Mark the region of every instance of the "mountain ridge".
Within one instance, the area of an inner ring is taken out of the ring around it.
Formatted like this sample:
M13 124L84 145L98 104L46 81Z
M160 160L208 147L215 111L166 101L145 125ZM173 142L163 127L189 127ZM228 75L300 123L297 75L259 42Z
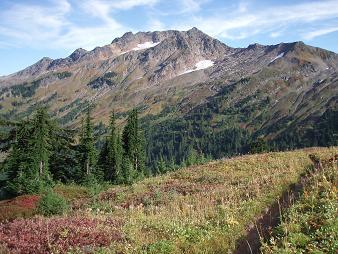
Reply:
M131 41L135 43L135 37L138 41L140 37L146 36L152 38L154 42L161 42L160 38L162 38L168 34L176 34L185 33L189 34L193 33L197 33L217 41L224 46L230 49L242 50L251 49L255 49L259 48L264 49L273 47L277 47L280 45L288 45L293 46L300 45L326 51L330 53L336 53L332 51L325 49L305 44L303 41L287 42L283 42L276 44L268 45L264 45L257 43L253 43L244 48L236 48L229 46L222 42L207 35L200 30L194 27L189 30L185 31L174 30L147 32L138 32L134 34L133 32L127 32L120 37L115 38L111 43L103 46L99 46L89 51L82 48L78 48L73 51L69 56L62 58L53 59L46 56L42 58L35 63L23 69L8 75L1 76L1 78L11 77L16 74L24 73L29 70L36 66L37 69L41 68L46 67L46 63L48 64L47 69L65 61L69 62L70 60L75 62L84 56L88 54L94 54L100 51L105 50L106 47L109 47L113 44L117 44L120 46L126 45L126 43ZM127 52L122 52L123 53L129 53Z
M145 127L154 126L154 130L146 135L147 141L158 143L158 138L168 141L164 133L171 133L178 130L193 139L197 136L207 136L211 133L219 134L235 128L243 135L253 138L261 135L271 141L287 137L296 130L308 140L315 140L324 135L325 144L338 142L330 133L329 138L323 134L327 121L335 122L333 117L337 111L338 77L338 55L327 50L306 45L302 42L282 43L274 45L252 44L245 48L232 48L200 31L196 27L186 31L165 31L126 33L109 44L89 51L79 48L65 58L56 59L44 58L23 70L0 79L0 96L1 118L10 119L28 116L36 107L48 105L52 115L63 125L78 127L83 113L89 105L94 105L92 113L96 123L107 123L111 110L116 111L118 124L122 125L126 115L132 108L137 108ZM191 146L208 154L213 152L207 151L199 144L189 141L185 146ZM156 136L164 123L171 127L162 131L162 136ZM328 124L331 133L338 129L336 125ZM302 138L294 141L297 147L301 145ZM186 131L190 126L194 126L192 132ZM159 156L159 152L154 151L154 158ZM317 145L318 140L307 145ZM218 147L223 151L231 148ZM319 129L320 124L325 126Z

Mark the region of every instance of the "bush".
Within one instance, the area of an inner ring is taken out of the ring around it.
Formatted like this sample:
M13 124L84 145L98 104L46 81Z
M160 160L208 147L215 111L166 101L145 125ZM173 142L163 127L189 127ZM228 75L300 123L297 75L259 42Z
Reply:
M49 191L43 196L41 198L38 204L38 211L39 213L45 215L43 216L59 215L63 214L68 210L69 206L66 200L61 196L51 191Z
M44 191L49 189L52 184L52 180L49 176L45 176L39 179L35 179L35 178L32 174L25 172L19 172L18 176L14 179L11 181L8 180L7 186L7 190L12 194L15 196L26 194L36 194L43 193Z

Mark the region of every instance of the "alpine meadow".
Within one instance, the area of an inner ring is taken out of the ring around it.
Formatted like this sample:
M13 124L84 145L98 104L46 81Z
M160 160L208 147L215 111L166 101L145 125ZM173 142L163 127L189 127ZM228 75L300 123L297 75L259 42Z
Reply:
M0 253L9 254L81 253L152 254L209 254L336 253L338 249L337 189L338 181L338 77L337 30L338 4L336 0L286 1L282 3L277 1L163 0L62 0L58 1L16 0L0 2L0 73L7 73L0 77ZM45 56L69 56L53 59Z

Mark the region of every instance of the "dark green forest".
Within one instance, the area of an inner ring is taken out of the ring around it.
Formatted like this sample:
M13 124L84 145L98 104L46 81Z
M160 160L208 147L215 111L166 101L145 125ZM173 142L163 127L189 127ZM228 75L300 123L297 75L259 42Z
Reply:
M170 119L153 125L149 120L143 121L145 127L147 126L145 133L147 142L147 156L149 165L161 158L169 162L173 160L178 164L182 163L189 155L192 151L213 158L218 158L253 152L252 146L259 142L264 141L265 151L280 151L315 146L334 146L338 145L338 111L329 109L320 117L312 119L307 119L303 122L291 125L272 139L265 138L266 136L279 130L278 128L273 130L269 129L261 130L254 132L250 132L243 128L236 127L235 125L211 126L210 122L212 115L208 109L203 112L201 108L199 112L185 117ZM289 119L284 119L280 122L287 122Z
M312 146L332 146L337 145L337 132L338 128L337 111L329 109L320 117L308 119L297 125L292 125L273 138L267 139L268 134L274 132L291 119L283 119L274 125L274 129L262 129L255 132L251 132L231 122L222 122L215 125L210 124L215 114L225 114L222 110L217 99L194 109L185 115L158 121L168 110L157 116L148 116L138 119L138 109L131 110L126 118L126 122L121 133L116 125L117 114L111 113L109 127L101 123L95 126L91 117L89 108L82 120L81 128L77 130L61 127L60 121L51 117L46 108L38 108L32 117L19 121L7 120L1 120L1 151L7 154L5 160L1 163L0 176L1 191L11 195L40 192L58 182L90 185L94 183L129 184L148 176L160 174L182 167L206 162L210 160L240 154L293 149ZM226 96L227 91L222 91L221 96Z
M231 93L247 79L243 79L233 84L225 87L215 96L208 98L207 102L196 107L186 114L169 118L165 117L172 112L176 113L177 109L173 108L165 108L162 113L156 116L147 116L141 119L141 125L145 131L145 135L147 143L147 161L149 166L157 165L153 162L163 159L169 164L173 161L177 164L183 164L193 152L206 157L214 159L260 151L280 151L315 146L338 146L338 109L328 107L326 111L320 116L311 116L301 121L291 116L287 116L264 128L264 123L268 123L272 120L268 115L271 99L259 93L245 98L231 107L224 105ZM261 100L254 100L255 96ZM240 127L244 125L251 128ZM221 119L215 122L216 118Z
M3 127L1 149L8 153L1 167L0 181L2 190L11 195L19 195L29 193L38 193L50 187L56 182L73 183L89 185L106 181L115 184L129 184L150 174L146 169L145 164L144 138L138 127L138 117L136 109L130 112L125 126L122 133L118 132L115 126L115 117L112 113L110 121L109 132L106 136L101 149L97 149L97 140L94 134L94 129L89 109L83 120L80 131L62 128L49 115L46 108L39 108L31 118L16 122L5 121L1 123Z

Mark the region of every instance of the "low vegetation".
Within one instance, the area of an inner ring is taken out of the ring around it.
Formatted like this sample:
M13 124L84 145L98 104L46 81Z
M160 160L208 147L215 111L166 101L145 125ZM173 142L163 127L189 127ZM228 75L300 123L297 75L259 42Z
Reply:
M337 199L337 189L336 189L338 178L336 160L323 166L323 169L309 176L309 180L304 189L301 198L288 210L286 214L282 214L282 220L279 226L273 232L272 236L262 244L261 252L266 254L275 253L330 253L336 253L338 246L338 221L337 214L338 210Z
M51 191L49 191L41 197L38 204L37 208L39 213L45 216L57 215L61 215L65 213L68 209L68 204L65 199L61 196Z
M338 152L337 148L315 148L302 150L249 155L211 162L203 165L193 166L159 176L148 178L133 184L116 186L92 195L84 189L89 187L78 187L84 202L76 203L75 185L69 190L62 185L57 185L54 191L62 195L69 193L68 199L72 208L65 215L49 217L37 216L33 218L4 221L0 226L0 244L4 250L21 253L25 250L34 250L34 253L58 252L83 253L89 252L102 253L226 253L234 250L239 239L244 236L248 228L263 211L278 199L289 186L299 181L300 175L304 174L312 163L308 155L315 153L320 159L329 159ZM31 231L45 232L39 237L32 236ZM25 234L17 234L23 227Z

